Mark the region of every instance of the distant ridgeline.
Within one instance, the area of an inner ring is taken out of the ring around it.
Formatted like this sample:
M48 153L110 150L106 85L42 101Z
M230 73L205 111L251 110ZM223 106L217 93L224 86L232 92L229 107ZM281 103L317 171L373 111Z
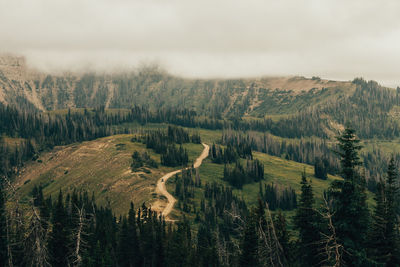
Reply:
M297 161L302 163L315 164L318 157L322 159L327 173L336 173L338 168L338 162L332 154L330 145L326 139L330 137L329 133L334 134L339 129L333 129L331 125L343 125L348 120L353 127L359 129L359 137L364 138L382 138L389 139L398 137L399 129L397 108L399 103L399 90L386 89L373 82L366 82L361 79L357 79L352 82L357 87L352 94L340 96L323 105L318 105L295 114L282 117L278 119L264 118L254 118L240 119L242 117L218 116L213 113L206 115L201 115L194 110L182 108L161 108L154 110L145 106L136 106L127 110L114 110L110 113L104 106L93 109L71 110L63 112L51 112L45 113L19 107L0 105L0 133L7 136L31 140L37 152L57 145L61 145L93 139L118 133L128 132L128 129L113 126L131 122L137 122L143 125L150 122L159 123L169 123L189 127L196 127L210 129L227 129L243 131L254 131L246 134L250 140L249 145L255 150ZM378 159L383 154L378 150L366 152L362 154L364 164L367 169L366 175L372 177L383 174L386 161ZM293 138L315 137L307 140L295 139L289 142L274 137ZM396 154L395 158L400 160L400 155ZM221 141L228 140L225 135ZM4 165L11 166L13 162Z
M350 82L341 82L326 80L315 77L308 79L301 77L267 77L256 79L185 79L170 75L156 67L146 67L130 73L110 74L66 74L52 75L32 70L27 67L22 57L0 56L0 102L26 110L35 110L48 111L72 108L86 108L91 109L101 107L117 109L130 109L135 106L144 106L153 113L162 110L164 121L185 126L217 129L226 128L226 120L233 129L267 131L274 135L289 138L314 137L333 137L347 121L357 130L359 138L396 138L400 133L398 122L399 117L400 89L395 90L383 87L372 81L367 82L358 78ZM177 119L170 116L179 111L180 115ZM168 110L172 110L172 114L168 114Z
M28 69L23 58L9 56L0 58L0 103L0 131L2 135L29 140L34 148L34 154L55 145L62 145L130 131L124 127L124 123L137 122L141 124L151 123L167 123L188 127L225 130L245 132L252 149L299 162L316 165L317 177L325 178L325 173L336 174L339 164L331 150L332 146L330 141L343 127L347 122L354 128L361 139L396 139L400 133L400 87L396 90L383 87L374 82L357 78L350 82L339 82L324 80L317 78L289 77L225 80L198 80L184 79L172 76L155 67L142 69L131 73L103 75L93 74L74 75L76 74L49 75ZM387 166L386 154L378 149L361 153L367 176L381 178ZM5 169L12 169L16 161L9 158L30 158L21 145L20 152L10 148L2 155ZM215 161L236 161L236 159L226 159L230 152L228 146L222 157L218 150ZM375 188L374 179L368 179L370 189ZM222 143L226 145L229 138L223 136ZM395 153L396 160L400 160L400 154ZM21 153L26 156L14 156Z

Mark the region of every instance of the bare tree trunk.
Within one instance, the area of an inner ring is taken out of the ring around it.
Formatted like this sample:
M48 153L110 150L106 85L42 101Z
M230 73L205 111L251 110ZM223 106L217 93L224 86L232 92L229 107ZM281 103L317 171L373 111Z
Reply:
M43 227L43 222L39 212L37 210L32 204L32 215L30 221L30 225L29 230L25 244L26 255L30 255L29 262L31 266L36 266L41 267L50 266L49 259L49 255L47 250L48 230Z
M333 261L333 267L337 267L344 266L343 259L343 254L345 251L343 245L339 243L337 236L336 231L332 218L334 214L331 210L331 204L327 201L325 196L323 196L325 212L319 212L323 218L327 221L329 232L329 234L321 233L322 238L322 242L324 245L324 253L326 256L325 262L328 264Z
M7 242L7 247L8 261L8 265L9 267L13 267L12 252L10 242ZM10 241L10 226L8 217L6 217L6 230L7 240Z
M77 209L78 213L78 227L75 236L76 237L74 255L74 260L73 262L74 266L81 266L82 262L81 249L82 251L82 240L83 230L85 223L85 211L84 206L83 204L81 208L75 207Z
M260 238L260 243L259 250L260 258L263 259L264 266L276 266L283 267L287 261L284 255L282 246L281 245L276 234L275 228L270 211L266 203L266 222L265 231L260 221L257 227Z

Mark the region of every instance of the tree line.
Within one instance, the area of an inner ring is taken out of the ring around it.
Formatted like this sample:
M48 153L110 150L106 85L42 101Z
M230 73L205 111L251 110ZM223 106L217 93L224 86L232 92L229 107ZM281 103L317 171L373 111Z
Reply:
M400 265L399 252L399 222L396 213L399 203L398 171L394 160L390 161L385 179L379 182L375 195L376 205L372 211L368 208L365 179L360 171L359 142L353 130L347 128L338 139L338 156L341 164L340 172L343 179L333 181L329 189L323 194L323 202L317 206L311 182L303 173L301 180L301 193L298 199L293 223L297 232L290 230L288 221L280 210L272 213L260 195L257 205L249 209L243 200L234 195L231 188L215 183L203 183L197 178L194 170L187 171L180 192L181 198L192 199L194 186L204 188L204 194L200 202L186 202L191 206L190 213L184 213L180 222L170 224L144 204L136 210L132 204L127 216L116 217L110 208L97 206L94 199L85 192L59 193L54 200L50 197L44 198L41 187L34 188L31 200L24 204L16 201L12 187L2 180L0 198L0 258L2 266L193 266L394 266ZM195 214L194 220L190 219L184 214Z

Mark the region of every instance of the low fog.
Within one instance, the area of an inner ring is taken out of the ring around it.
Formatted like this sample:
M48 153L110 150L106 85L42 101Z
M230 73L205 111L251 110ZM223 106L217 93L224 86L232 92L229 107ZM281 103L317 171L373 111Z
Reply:
M288 75L319 76L330 79L347 80L360 76L369 79L374 79L388 86L400 85L398 71L400 67L400 28L400 1L376 1L372 0L348 1L302 1L204 0L200 1L178 0L58 0L0 0L0 53L11 53L25 56L29 65L44 71L79 71L88 70L105 71L128 70L141 64L156 63L171 73L188 77L250 77L266 75Z

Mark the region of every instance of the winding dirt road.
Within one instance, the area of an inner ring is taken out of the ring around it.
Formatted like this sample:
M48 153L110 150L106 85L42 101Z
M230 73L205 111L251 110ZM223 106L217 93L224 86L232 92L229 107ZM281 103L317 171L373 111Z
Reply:
M190 168L188 167L183 169L174 171L166 174L159 179L157 183L157 185L156 192L161 195L163 195L167 198L168 202L167 206L164 209L161 213L164 217L167 217L172 210L176 201L176 199L168 192L166 188L166 184L167 180L176 174L182 172L182 170L185 170ZM194 168L197 168L201 166L203 160L208 157L209 151L209 147L207 144L203 143L201 144L205 147L201 154L196 160L194 164Z

